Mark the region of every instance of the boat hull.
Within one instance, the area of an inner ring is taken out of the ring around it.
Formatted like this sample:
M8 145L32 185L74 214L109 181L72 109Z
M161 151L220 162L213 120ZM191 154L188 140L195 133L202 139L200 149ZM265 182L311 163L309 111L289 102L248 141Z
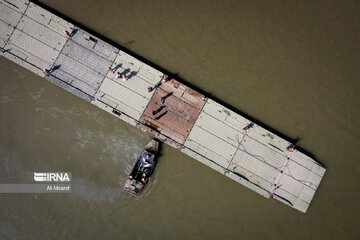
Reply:
M137 195L138 194L142 191L149 179L154 169L159 149L159 143L157 140L153 139L147 144L141 152L139 156L135 161L125 182L124 189L127 192L133 195ZM138 176L136 175L141 175L144 173L140 170L142 166L141 160L142 162L142 156L145 156L150 151L153 155L151 163L151 167L148 172L144 181L140 180Z

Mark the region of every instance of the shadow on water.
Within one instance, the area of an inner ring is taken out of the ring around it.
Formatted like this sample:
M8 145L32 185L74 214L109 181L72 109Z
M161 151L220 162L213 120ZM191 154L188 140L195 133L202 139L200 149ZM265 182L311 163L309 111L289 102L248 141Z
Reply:
M162 144L163 144L160 140L156 139L159 143L158 149L158 153L155 159L155 165L152 175L153 175L156 170L156 167L158 164L159 159L165 154L162 154Z
M203 91L203 90L189 82L180 77L180 73L171 73L164 69L160 66L151 62L143 57L108 38L72 19L57 11L38 1L34 0L30 0L30 2L33 2L52 13L70 22L94 36L123 51L129 54L143 62L148 65L160 71L169 76L170 79L173 78L182 83L215 101L234 112L241 115L249 120L262 127L268 130L286 140L292 143L298 142L300 138L299 137L293 138L290 137L269 126L263 122L250 116L246 113L237 109L231 105L218 98L210 92ZM306 150L300 147L295 147L300 151L306 155L316 160L320 164L324 166L313 154ZM128 45L131 41L127 43ZM130 72L130 69L127 71Z
M129 41L123 44L124 45L130 45L134 43L135 41L136 40L133 40Z

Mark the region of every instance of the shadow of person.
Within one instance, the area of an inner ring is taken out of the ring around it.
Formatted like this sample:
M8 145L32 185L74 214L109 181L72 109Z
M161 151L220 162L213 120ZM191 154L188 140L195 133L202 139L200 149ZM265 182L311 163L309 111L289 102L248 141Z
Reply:
M160 106L158 109L153 111L152 114L153 115L155 115L161 111L164 107L165 106Z
M125 75L130 72L130 68L128 68L124 70L121 74L125 74Z
M9 53L11 49L4 49L2 48L0 49L2 53Z
M166 95L162 97L160 97L160 101L163 103L166 102L164 101L174 93L172 92L171 92Z
M76 28L74 29L73 29L69 36L69 37L73 37L78 31L78 29Z
M113 72L115 72L120 68L122 67L122 63L117 64L113 69Z
M154 120L158 120L164 116L169 112L167 111L164 112L158 116L154 118L156 119Z
M49 73L51 73L59 69L60 69L61 65L60 63L59 65L55 65L54 67L49 70Z
M137 75L138 71L131 71L129 75L128 74L128 79L129 79Z

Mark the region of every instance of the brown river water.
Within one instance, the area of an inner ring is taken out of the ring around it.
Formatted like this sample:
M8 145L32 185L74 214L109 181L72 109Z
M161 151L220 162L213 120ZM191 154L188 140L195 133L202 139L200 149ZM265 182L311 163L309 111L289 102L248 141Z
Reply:
M314 1L226 1L113 0L108 1L88 0L46 0L41 2L171 72L176 73L188 82L290 138L299 140L298 145L311 153L328 168L306 215L276 201L267 199L231 180L174 149L164 146L154 175L143 193L137 197L130 196L122 191L123 184L133 160L145 144L151 139L148 135L13 63L0 57L0 179L2 183L22 181L26 173L36 171L65 171L73 173L72 194L0 194L0 239L359 239L360 169L360 2L328 0Z

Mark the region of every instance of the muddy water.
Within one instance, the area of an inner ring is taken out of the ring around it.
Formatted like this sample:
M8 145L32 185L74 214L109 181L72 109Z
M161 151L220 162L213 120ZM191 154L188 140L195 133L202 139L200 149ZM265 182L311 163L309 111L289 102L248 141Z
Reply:
M73 194L0 194L0 239L249 239L356 239L360 238L359 227L360 125L360 69L360 34L359 3L355 1L259 1L94 1L42 1L49 6L172 72L194 85L293 139L299 138L298 145L314 154L328 169L307 213L302 214L276 201L268 200L171 148L164 146L155 174L145 192L140 197L130 197L121 190L132 160L150 138L145 134L5 59L0 57L0 182L23 182L25 172L44 170L71 171L73 176Z

